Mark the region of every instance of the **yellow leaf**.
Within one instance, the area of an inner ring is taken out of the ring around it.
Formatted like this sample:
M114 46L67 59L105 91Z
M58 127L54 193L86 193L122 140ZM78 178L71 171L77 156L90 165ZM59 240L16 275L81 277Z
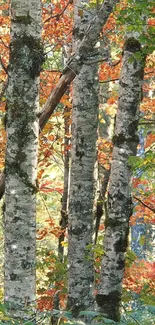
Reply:
M105 120L102 118L99 122L103 124L105 124Z
M68 242L62 241L61 242L62 247L68 247Z

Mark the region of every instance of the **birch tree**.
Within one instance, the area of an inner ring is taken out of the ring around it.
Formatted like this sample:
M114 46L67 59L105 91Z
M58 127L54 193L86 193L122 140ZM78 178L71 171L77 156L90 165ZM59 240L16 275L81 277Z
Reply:
M52 91L43 108L42 112L40 112L40 116L39 120L40 130L42 130L46 124L60 100L63 95L67 89L69 84L72 82L75 77L80 71L83 64L85 60L86 54L88 52L94 47L97 41L97 36L102 29L108 18L114 9L115 5L120 1L118 0L104 0L100 8L96 14L91 20L89 25L85 32L84 36L80 43L80 44L75 53L74 52L68 61L67 64L57 85ZM4 174L2 174L0 180L0 199L4 193L5 179Z
M68 306L72 311L74 316L77 316L80 310L85 310L91 307L93 303L93 295L92 290L93 286L93 262L91 254L87 247L92 244L93 226L93 212L95 180L94 177L94 167L96 160L97 118L98 120L98 90L97 63L93 64L91 62L98 58L98 48L93 48L87 55L85 59L86 63L83 65L79 75L75 77L73 84L73 102L72 125L72 141L71 160L70 183L69 211L68 220L68 261L69 265L68 278ZM75 52L85 34L85 31L94 12L83 5L81 0L74 0L74 17L73 40L73 50ZM79 15L79 10L83 14Z
M129 157L135 155L136 153L138 141L138 137L136 133L139 119L139 106L142 96L142 85L145 59L139 41L132 37L127 39L124 46L122 66L119 87L119 99L117 116L116 117L115 132L113 140L114 144L109 185L108 196L107 213L105 223L104 248L104 254L102 262L100 290L96 298L100 310L105 317L118 321L120 317L120 313L119 309L121 300L122 284L124 272L125 260L125 255L128 243L129 223L129 219L132 213L132 203L130 183L131 177L131 171L128 162Z
M36 224L35 220L36 210L36 190L37 162L38 138L38 118L39 100L38 96L40 67L43 59L43 53L41 39L41 1L35 0L31 1L21 0L11 0L11 31L10 54L10 60L8 70L7 105L7 123L6 127L7 137L6 162L5 199L5 277L5 283L4 287L5 291L5 302L9 303L9 310L14 318L18 317L24 320L32 316L32 311L26 316L24 309L35 304L35 261L36 249L35 245L36 237Z

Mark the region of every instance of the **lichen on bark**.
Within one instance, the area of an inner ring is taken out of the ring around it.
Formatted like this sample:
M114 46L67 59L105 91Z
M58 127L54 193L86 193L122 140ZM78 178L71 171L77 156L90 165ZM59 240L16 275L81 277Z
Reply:
M94 169L96 158L97 121L98 113L98 91L97 64L89 65L84 64L79 75L75 79L73 83L73 102L72 125L72 141L71 160L70 183L68 226L68 261L69 265L68 276L68 302L67 307L72 311L73 317L78 317L80 311L93 309L94 298L93 297L93 287L94 277L92 248L93 223L94 187L95 189ZM74 23L74 31L73 52L78 47L81 40L85 34L86 29L93 14L84 8L82 18L78 14L78 7L84 6L80 0L76 0L74 12L75 16ZM89 59L98 53L96 49L92 49L91 53L89 53ZM87 54L85 59L88 59Z
M38 140L39 128L38 121L39 99L39 75L43 57L43 51L41 37L41 1L11 0L11 32L10 57L8 71L7 102L7 117L6 126L7 138L6 161L5 194L5 255L4 278L4 297L9 306L8 310L15 321L18 317L22 322L32 318L32 314L35 321L35 291L36 281L35 277L36 239L36 202L35 198L36 188L37 166ZM31 19L27 18L31 15Z
M129 224L129 220L132 213L132 203L130 182L131 180L131 170L128 161L129 157L136 154L138 141L137 130L139 118L139 107L142 96L142 84L144 72L145 58L141 49L140 43L135 38L129 38L125 43L124 47L121 73L120 78L118 109L116 117L115 132L113 140L114 144L113 151L108 192L107 214L105 222L104 246L103 248L105 252L102 261L100 287L96 299L100 312L106 317L115 321L119 321L120 317L120 306L122 290L122 283L124 274L125 260L125 255L128 243Z
M36 39L32 36L25 33L23 36L23 34L11 40L10 45L11 54L10 59L13 62L18 64L18 66L22 66L24 68L25 72L29 74L32 78L38 77L40 75L41 67L45 59L44 54L43 44L41 39Z

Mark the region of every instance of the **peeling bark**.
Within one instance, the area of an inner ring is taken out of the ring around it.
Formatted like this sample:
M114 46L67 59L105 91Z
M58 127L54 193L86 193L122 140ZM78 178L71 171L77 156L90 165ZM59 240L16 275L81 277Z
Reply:
M119 322L120 314L119 309L120 305L122 288L122 282L124 274L125 259L125 255L128 243L129 219L132 213L132 202L130 185L131 175L131 171L128 162L128 158L136 153L138 141L138 137L136 133L139 119L139 106L142 96L142 85L144 70L145 59L143 56L140 44L135 38L129 38L125 43L124 48L123 59L120 80L119 98L118 109L115 128L113 155L112 160L108 194L108 199L107 214L105 222L104 249L105 254L104 254L102 262L101 279L100 289L96 298L99 309L105 317ZM136 58L136 53L141 54L142 55Z
M35 306L35 287L36 225L35 219L36 211L36 201L35 199L36 193L37 161L38 147L38 135L39 127L37 114L39 110L39 78L40 70L43 58L43 52L41 40L41 2L37 0L32 1L20 0L11 0L11 29L10 58L8 72L7 101L7 121L6 126L7 138L6 161L5 192L5 266L4 270L5 274L4 285L5 302L9 303L9 311L13 318L19 318L23 320L30 319L35 309L31 305ZM24 310L29 309L29 314Z
M42 130L46 124L60 100L63 95L67 89L69 84L72 82L75 77L80 71L85 61L86 53L89 53L96 43L97 41L97 35L99 34L110 15L113 10L115 5L120 1L118 0L105 0L102 5L100 9L90 23L89 28L86 30L85 35L77 50L67 63L66 69L64 71L60 79L55 88L51 93L42 111L39 115L40 116L39 120L40 130ZM4 193L2 187L0 187L0 199ZM4 180L2 185L4 187Z

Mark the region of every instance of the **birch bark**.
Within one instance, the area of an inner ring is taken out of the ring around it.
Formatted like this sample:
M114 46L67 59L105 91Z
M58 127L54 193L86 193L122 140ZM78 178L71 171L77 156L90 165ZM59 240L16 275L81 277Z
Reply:
M76 52L71 56L70 60L68 60L66 68L63 73L57 85L48 98L40 115L39 121L40 129L43 129L49 118L52 114L54 110L59 102L61 98L67 89L69 84L72 82L75 77L76 73L79 73L84 62L86 53L91 50L96 43L96 35L98 35L109 17L115 6L120 0L104 0L98 13L93 17L90 23L89 27L85 32L85 34ZM0 181L0 199L4 193L4 174L2 174ZM90 38L90 43L89 41Z
M9 303L9 311L14 318L18 317L24 320L33 316L31 311L27 316L23 310L35 303L35 255L36 225L35 221L36 207L35 195L36 191L37 162L38 134L38 120L37 116L39 107L39 98L38 94L39 88L39 80L40 68L43 57L41 38L41 1L35 0L31 1L21 0L11 0L11 30L10 59L8 71L7 104L7 124L6 128L7 136L6 165L5 196L5 271L4 287L5 291L5 302Z
M115 6L120 0L104 0L99 10L96 15L92 16L89 24L85 30L85 33L83 34L83 38L80 39L81 41L75 52L70 58L67 63L62 75L55 89L51 93L46 103L45 104L39 120L41 130L44 127L49 117L50 117L58 103L68 87L68 85L72 82L76 75L80 72L82 67L85 62L87 55L93 48L97 42L97 36L102 30L102 29L110 15L114 11ZM81 14L85 14L85 10L84 12ZM80 11L79 14L80 17Z
M89 63L89 65L84 64L79 75L75 79L73 83L73 102L72 125L72 141L71 160L70 183L69 213L68 218L68 257L69 261L68 282L68 308L71 309L74 316L78 316L79 311L91 308L93 301L92 285L93 283L93 266L92 255L87 246L92 244L93 226L94 183L94 167L96 160L97 119L98 115L98 79L97 75L98 65ZM73 52L77 48L83 37L93 13L84 7L81 0L76 0L74 3L74 27ZM85 57L91 62L98 54L98 50L95 48ZM82 14L79 16L79 9Z
M124 273L125 257L128 241L129 223L129 219L132 213L132 202L130 185L131 171L128 163L128 159L131 155L135 155L138 142L138 137L136 133L139 119L139 106L142 96L142 85L144 70L144 60L140 44L135 38L129 38L125 43L121 74L120 78L119 101L115 129L113 154L108 193L108 199L107 214L105 222L104 249L104 254L102 262L101 279L100 289L96 298L100 310L105 317L118 321L120 316L119 310L121 298L122 282ZM136 57L137 53L142 55Z

